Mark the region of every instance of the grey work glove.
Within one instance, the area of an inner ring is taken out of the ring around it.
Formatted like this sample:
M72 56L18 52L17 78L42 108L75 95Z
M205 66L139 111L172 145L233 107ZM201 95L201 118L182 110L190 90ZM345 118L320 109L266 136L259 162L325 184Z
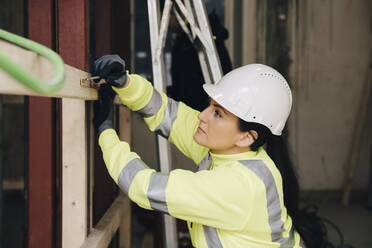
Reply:
M105 55L94 61L93 68L92 75L96 76L100 76L101 78L105 79L108 84L115 87L120 88L124 87L125 86L127 81L127 77L125 69L125 61L122 59L117 55Z
M114 102L115 93L109 84L103 84L100 89L98 93L99 98L98 100L94 102L94 113L93 124L97 132L98 136L105 130L108 129L113 128L113 109L114 105L113 100Z

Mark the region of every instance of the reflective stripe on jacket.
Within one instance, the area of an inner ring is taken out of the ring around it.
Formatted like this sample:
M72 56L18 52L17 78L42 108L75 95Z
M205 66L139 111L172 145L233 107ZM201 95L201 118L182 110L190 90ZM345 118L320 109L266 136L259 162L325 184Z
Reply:
M262 147L256 152L251 151L239 154L225 155L212 154L206 147L198 145L193 138L199 123L197 116L199 112L192 109L182 103L166 97L164 93L156 91L149 82L137 75L129 75L130 82L127 88L115 89L119 95L121 101L131 109L140 113L151 130L163 136L173 143L186 156L192 159L199 168L196 173L190 171L177 169L172 171L168 174L157 172L146 165L136 153L131 152L128 144L119 140L116 132L112 129L105 130L99 137L99 143L103 152L103 156L109 173L122 190L128 193L129 197L141 207L148 209L156 210L187 221L193 245L198 248L241 247L300 247L300 236L292 227L292 221L286 211L283 201L282 181L281 176L275 165Z

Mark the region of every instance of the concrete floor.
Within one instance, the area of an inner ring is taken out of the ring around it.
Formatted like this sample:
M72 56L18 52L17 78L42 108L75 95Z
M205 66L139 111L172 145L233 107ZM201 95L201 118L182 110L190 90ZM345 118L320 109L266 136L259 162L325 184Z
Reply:
M310 204L314 204L318 206L318 215L330 221L338 227L342 234L344 239L344 247L339 247L340 242L340 238L334 228L326 224L329 241L337 248L372 248L372 210L367 210L365 203L355 202L346 207L340 204L340 201L332 200L319 200L315 202L308 200L300 204L303 206ZM145 232L142 237L137 238L143 240L141 245L138 244L132 248L154 248L154 239L152 234L148 232Z
M325 202L323 203L317 203L319 210L319 215L331 221L339 228L343 235L345 244L351 245L354 248L372 248L372 210L367 210L365 204L359 203L352 203L347 207L342 206L339 202ZM332 228L328 228L330 241L335 245L339 243L339 239L335 232Z

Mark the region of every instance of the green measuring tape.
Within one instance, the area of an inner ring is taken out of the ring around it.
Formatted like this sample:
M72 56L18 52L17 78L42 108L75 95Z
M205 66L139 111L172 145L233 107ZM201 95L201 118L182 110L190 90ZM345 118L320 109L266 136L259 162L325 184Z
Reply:
M44 57L50 61L54 65L55 69L55 76L52 81L47 83L37 79L24 70L18 65L9 60L7 57L0 53L0 69L4 71L10 75L15 79L27 87L43 95L50 95L56 92L61 89L64 83L65 77L65 68L64 63L60 56L52 50L47 47L40 44L31 40L25 38L6 31L0 28L0 39L2 39L19 46L32 51Z

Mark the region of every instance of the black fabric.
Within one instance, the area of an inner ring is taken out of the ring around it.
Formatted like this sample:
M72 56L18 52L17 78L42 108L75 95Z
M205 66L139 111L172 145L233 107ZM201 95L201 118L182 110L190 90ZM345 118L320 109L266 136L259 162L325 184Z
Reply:
M172 57L171 72L173 85L168 88L168 92L171 97L177 101L181 101L193 108L201 111L208 105L208 96L203 89L202 86L205 82L203 76L200 65L196 48L194 46L183 31L178 28L177 31L177 35L172 50ZM220 22L214 11L209 15L209 19L213 35L216 37L215 42L216 47L220 60L223 74L225 74L232 70L231 62L226 48L224 42L228 37L228 31Z
M113 86L120 88L125 86L127 80L127 76L125 70L125 61L122 59L117 55L105 55L94 61L92 68L93 69L92 74L92 75L96 76L100 76L101 78L105 79L107 83Z
M98 134L98 135L105 130L111 128L113 128L113 101L116 93L114 92L109 84L103 84L100 89L98 93L99 98L98 100L94 102L94 113L93 124Z

